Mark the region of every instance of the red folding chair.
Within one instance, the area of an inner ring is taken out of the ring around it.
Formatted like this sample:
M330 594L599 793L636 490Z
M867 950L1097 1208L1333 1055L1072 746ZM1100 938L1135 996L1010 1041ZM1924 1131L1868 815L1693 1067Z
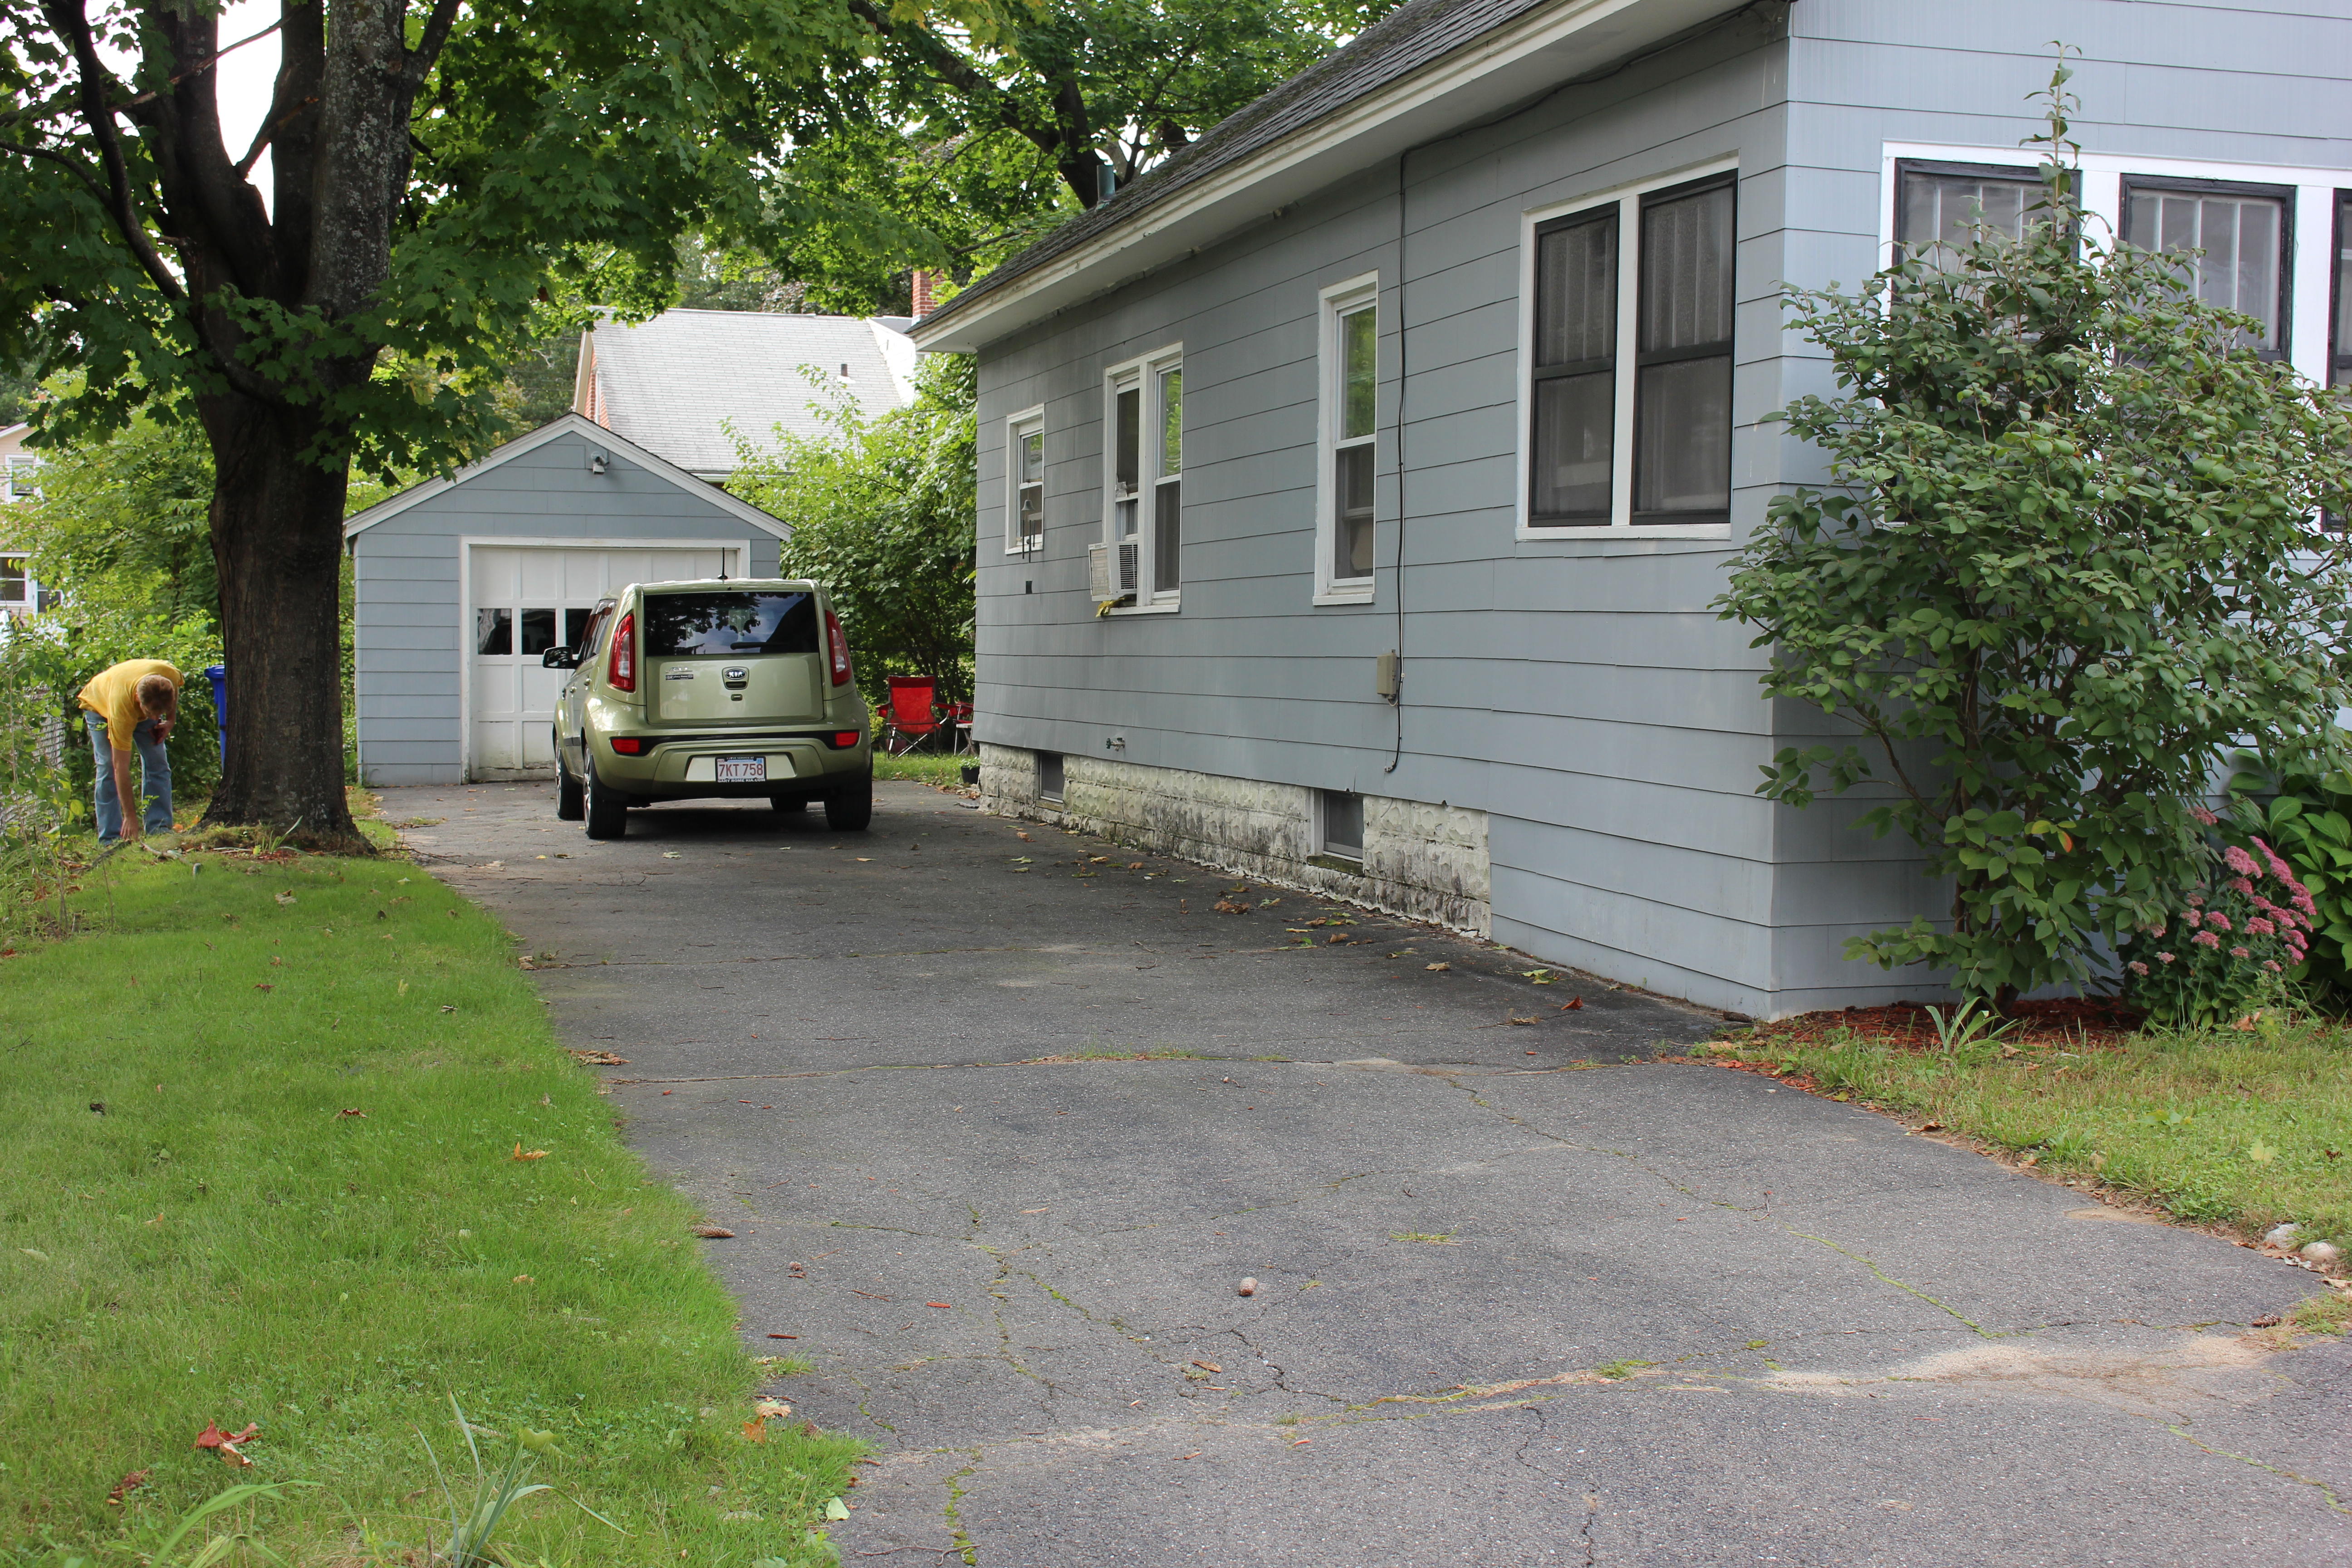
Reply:
M885 715L884 746L890 754L904 754L924 740L949 728L938 712L935 698L936 680L928 677L886 677L889 704Z
M968 701L950 704L949 720L953 731L954 749L960 754L976 751L972 737L974 720L974 706Z

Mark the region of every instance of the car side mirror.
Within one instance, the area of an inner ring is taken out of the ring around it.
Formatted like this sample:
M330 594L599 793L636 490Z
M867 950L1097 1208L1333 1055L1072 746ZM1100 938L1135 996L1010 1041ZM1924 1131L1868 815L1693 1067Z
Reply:
M580 661L576 654L571 649L560 647L548 648L542 655L542 667L547 668L568 669L576 668Z

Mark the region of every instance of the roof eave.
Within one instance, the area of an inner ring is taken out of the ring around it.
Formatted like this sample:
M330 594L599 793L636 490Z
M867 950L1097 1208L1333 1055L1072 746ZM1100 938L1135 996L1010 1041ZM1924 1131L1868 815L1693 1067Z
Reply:
M1193 254L1360 170L1384 162L1433 138L1741 7L1748 0L1562 0L1486 34L1238 162L1139 209L1136 217L998 289L970 291L916 324L910 335L924 353L968 353Z

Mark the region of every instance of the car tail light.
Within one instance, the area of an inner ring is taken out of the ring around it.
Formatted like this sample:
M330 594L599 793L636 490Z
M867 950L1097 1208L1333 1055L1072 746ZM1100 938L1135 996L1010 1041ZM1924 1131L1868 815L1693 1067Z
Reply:
M617 753L627 755L640 755L646 752L646 742L642 737L614 737L611 742L613 750Z
M634 612L623 616L616 630L609 660L607 676L609 684L617 690L634 692L636 689L635 671ZM621 749L617 741L614 748Z
M849 652L838 617L829 608L825 614L828 648L830 656L832 685L838 687L849 683L852 678L852 668Z
M836 731L830 738L834 749L850 749L855 747L862 737L860 731Z

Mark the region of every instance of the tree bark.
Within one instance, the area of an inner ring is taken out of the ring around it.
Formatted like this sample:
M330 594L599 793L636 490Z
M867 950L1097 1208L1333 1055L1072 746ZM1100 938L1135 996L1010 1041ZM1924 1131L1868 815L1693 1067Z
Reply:
M218 579L229 683L223 776L204 820L207 826L270 825L331 838L355 835L345 795L344 727L340 674L339 597L347 463L326 468L304 455L320 436L314 418L302 408L228 395L202 399L201 408L216 464L210 524Z

